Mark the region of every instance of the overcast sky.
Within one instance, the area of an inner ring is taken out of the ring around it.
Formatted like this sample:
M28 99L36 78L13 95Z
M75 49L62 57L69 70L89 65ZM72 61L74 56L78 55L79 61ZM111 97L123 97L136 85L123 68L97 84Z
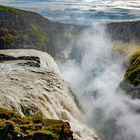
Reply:
M8 5L27 10L31 10L39 13L47 17L52 20L60 21L65 22L75 22L76 20L81 22L81 20L89 21L98 20L131 20L135 19L136 20L140 19L140 0L0 0L0 4Z

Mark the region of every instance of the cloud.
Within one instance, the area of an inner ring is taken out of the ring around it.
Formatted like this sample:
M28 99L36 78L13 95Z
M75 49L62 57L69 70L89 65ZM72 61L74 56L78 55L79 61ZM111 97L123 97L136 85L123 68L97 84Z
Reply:
M4 3L5 1L5 3L11 1L9 0L0 0L0 3Z
M82 20L84 24L88 22L90 23L95 21L96 20L121 20L140 19L140 1L136 0L132 1L132 0L86 0L51 0L47 1L43 0L16 0L1 0L0 4L3 4L8 5L27 10L31 10L39 13L46 17L48 17L52 20L57 21L61 21L63 18L63 22L76 23L80 23L82 18L84 20ZM67 17L66 19L63 17Z

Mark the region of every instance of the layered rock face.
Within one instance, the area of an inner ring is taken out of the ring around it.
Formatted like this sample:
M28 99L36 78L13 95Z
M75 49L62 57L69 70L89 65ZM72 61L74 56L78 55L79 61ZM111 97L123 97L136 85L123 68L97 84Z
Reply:
M58 119L65 120L69 121L71 125L71 128L74 133L74 138L78 139L91 140L98 139L93 130L91 130L85 126L82 122L84 123L84 115L81 111L75 96L72 94L71 90L65 82L61 79L59 70L56 64L53 59L50 55L46 53L33 50L23 50L17 49L19 50L0 50L0 86L1 84L0 91L0 107L15 111L22 117L27 116L32 117L38 115L44 118Z
M126 21L122 22L116 22L108 23L107 26L107 31L110 35L113 40L120 40L126 42L135 42L140 43L140 21Z

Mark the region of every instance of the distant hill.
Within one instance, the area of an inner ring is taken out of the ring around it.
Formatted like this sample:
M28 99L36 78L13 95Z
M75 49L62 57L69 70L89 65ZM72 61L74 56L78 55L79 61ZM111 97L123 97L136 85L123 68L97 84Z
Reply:
M56 56L58 51L63 47L63 44L67 43L68 39L69 39L74 35L76 35L79 31L81 27L72 25L61 24L59 23L51 22L47 19L36 13L17 9L15 8L0 5L0 49L27 49L31 48L43 51L47 51L49 53L54 57ZM61 38L61 42L59 42L60 40Z
M130 41L136 42L140 42L140 21L124 21L126 22L122 21L124 22L116 22L108 23L107 26L107 32L112 36L110 37L114 40L121 40L127 42L132 42Z
M88 27L86 26L68 25L49 21L48 19L36 13L27 11L21 10L14 8L0 5L0 49L25 49L23 48L28 49L30 48L38 50L45 51L51 54L54 58L58 56L58 54L62 55L61 52L64 48L66 45L70 43L72 38L74 40L79 33L84 29ZM131 22L122 22L108 23L107 26L107 31L110 35L113 40L134 41L140 42L140 21L135 21Z

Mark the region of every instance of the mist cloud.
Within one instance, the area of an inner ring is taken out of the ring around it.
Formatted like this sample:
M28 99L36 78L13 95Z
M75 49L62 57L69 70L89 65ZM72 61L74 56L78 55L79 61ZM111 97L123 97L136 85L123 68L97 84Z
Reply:
M125 67L123 67L123 61L127 56L123 56L118 52L114 51L112 48L112 42L107 34L105 30L106 26L101 24L97 23L90 28L82 33L77 39L76 44L74 49L76 52L76 57L73 59L67 59L67 62L63 64L61 68L63 77L71 86L74 92L78 97L86 115L87 123L91 127L95 127L99 133L103 140L139 140L140 138L139 129L140 131L140 116L136 110L140 109L140 104L138 100L133 100L128 96L123 93L119 88L119 84L123 79L125 71Z

